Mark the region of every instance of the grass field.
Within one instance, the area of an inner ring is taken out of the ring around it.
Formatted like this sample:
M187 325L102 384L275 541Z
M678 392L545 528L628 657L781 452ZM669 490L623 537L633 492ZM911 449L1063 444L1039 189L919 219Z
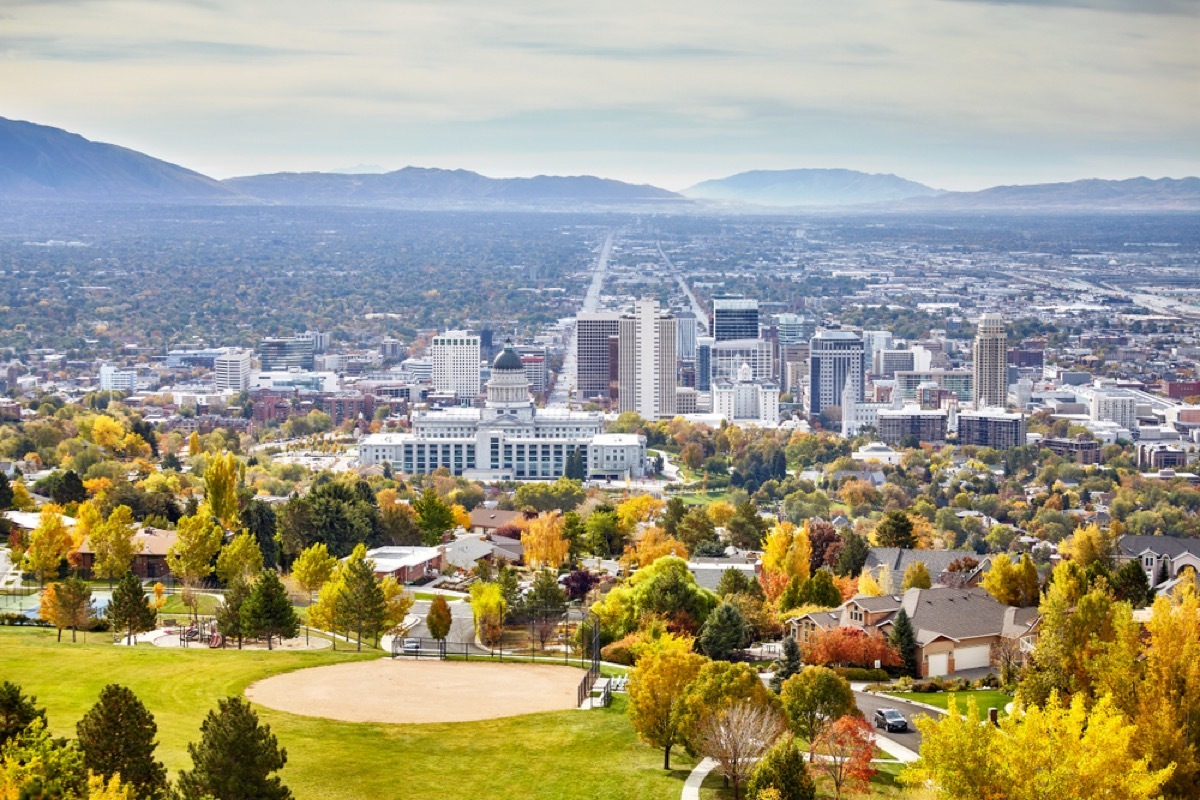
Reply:
M169 594L164 597L164 604L160 614L166 616L174 616L191 615L192 611L190 607L186 606L183 602L181 594ZM202 615L213 615L220 602L218 598L208 594L198 594L198 613Z
M1005 714L1005 708L1014 698L1002 692L993 690L980 690L967 692L951 693L946 692L926 693L909 692L905 693L888 693L889 695L914 702L922 703L944 709L948 709L950 697L956 697L957 706L960 712L966 714L968 700L972 698L976 701L978 713L981 718L986 716L988 708L997 707L1001 715Z
M470 723L411 725L346 723L259 709L261 719L270 725L289 755L283 777L299 800L356 800L360 798L403 797L407 800L472 800L482 797L601 800L627 798L675 800L693 764L684 753L672 754L673 772L661 770L662 754L638 743L625 715L625 699L618 695L610 709L581 712L574 710ZM54 734L73 736L75 724L109 681L130 686L155 716L159 727L159 757L172 772L189 765L185 744L198 738L199 724L220 697L240 693L253 681L293 669L377 657L379 653L168 650L146 646L130 649L99 643L55 644L53 631L0 627L0 676L20 685L46 708Z

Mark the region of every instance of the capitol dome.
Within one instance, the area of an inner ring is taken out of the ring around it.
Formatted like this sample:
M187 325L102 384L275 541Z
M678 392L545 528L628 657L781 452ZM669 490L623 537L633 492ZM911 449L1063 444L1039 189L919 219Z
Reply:
M506 340L504 348L496 358L491 366L493 370L524 371L524 365L511 340Z

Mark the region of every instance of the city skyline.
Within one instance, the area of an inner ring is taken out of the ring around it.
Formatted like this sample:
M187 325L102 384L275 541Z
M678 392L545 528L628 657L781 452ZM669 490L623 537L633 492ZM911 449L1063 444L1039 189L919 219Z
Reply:
M276 171L425 166L472 169L491 176L587 173L679 190L701 180L749 170L836 167L897 174L941 189L970 190L1001 183L1039 183L1082 178L1179 177L1200 173L1200 107L1195 98L1200 62L1191 45L1200 35L1196 5L1188 2L919 0L898 5L872 0L832 8L771 2L751 17L718 3L693 4L686 13L621 4L599 8L556 8L552 16L535 3L426 5L363 1L330 8L315 4L247 7L214 2L111 3L106 0L37 3L3 0L0 77L9 89L5 115L66 128L93 139L119 143L218 177Z

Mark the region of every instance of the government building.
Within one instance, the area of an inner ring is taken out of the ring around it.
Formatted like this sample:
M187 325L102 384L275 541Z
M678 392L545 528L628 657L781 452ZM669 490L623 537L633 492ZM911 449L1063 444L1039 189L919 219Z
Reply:
M413 412L411 433L366 435L359 442L359 460L362 465L389 463L397 473L425 474L445 466L453 475L481 481L527 480L554 480L566 473L569 459L578 458L588 479L640 478L646 474L646 439L633 434L604 434L602 414L553 409L536 409L529 393L529 383L521 357L509 341L493 363L484 408L447 408Z

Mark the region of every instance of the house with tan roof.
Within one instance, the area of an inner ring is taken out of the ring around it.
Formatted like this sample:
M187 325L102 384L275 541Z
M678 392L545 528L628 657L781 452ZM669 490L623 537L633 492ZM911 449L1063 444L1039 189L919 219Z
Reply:
M161 580L169 575L166 556L168 550L177 540L177 531L146 527L136 532L134 539L135 550L140 548L131 565L132 572L143 580ZM86 579L92 579L95 562L95 553L91 546L89 539L85 537L78 551L80 576Z

